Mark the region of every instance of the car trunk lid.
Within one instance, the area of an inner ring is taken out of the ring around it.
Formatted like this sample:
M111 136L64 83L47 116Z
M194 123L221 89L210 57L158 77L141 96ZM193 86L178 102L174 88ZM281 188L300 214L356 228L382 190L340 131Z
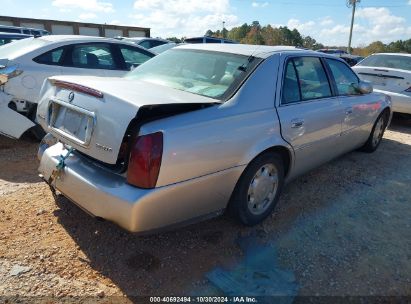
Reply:
M116 164L119 152L127 129L142 108L175 105L180 108L183 104L191 105L196 104L200 105L217 103L215 99L205 97L158 85L140 81L121 78L111 78L68 76L51 77L43 87L37 115L39 123L62 142L91 157L107 164Z
M382 68L376 67L356 66L355 70L359 77L364 80L369 81L373 84L374 88L382 90L390 91L400 93L410 88L411 84L411 71L401 70L389 68L381 67Z

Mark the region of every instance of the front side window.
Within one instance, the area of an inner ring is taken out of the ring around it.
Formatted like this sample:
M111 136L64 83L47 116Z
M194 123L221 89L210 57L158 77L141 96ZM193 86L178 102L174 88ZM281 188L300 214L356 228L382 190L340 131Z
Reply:
M40 64L57 65L61 62L62 57L64 48L59 48L45 53L33 59L36 62Z
M133 67L135 67L143 63L153 57L151 54L147 53L142 50L139 49L126 46L119 46L120 50L121 53L124 59L124 61L126 65L126 69L129 70Z
M116 67L109 45L105 44L82 44L78 45L74 45L72 52L72 66L80 68L99 69L116 69Z
M356 89L356 85L358 85L359 81L357 77L353 71L343 63L339 61L327 58L326 60L330 68L334 78L337 87L338 95L356 95L360 93Z
M261 59L253 57L242 55L200 50L172 49L164 52L141 65L125 76L126 78L135 79L200 95L220 100L224 100L234 92L242 82L254 69Z

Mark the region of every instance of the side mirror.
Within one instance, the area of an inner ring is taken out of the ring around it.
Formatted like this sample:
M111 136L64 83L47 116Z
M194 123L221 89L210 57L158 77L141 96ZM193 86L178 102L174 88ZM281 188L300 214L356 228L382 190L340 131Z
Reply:
M371 83L369 82L360 80L358 84L355 85L355 88L359 93L364 94L368 94L373 92L373 87Z

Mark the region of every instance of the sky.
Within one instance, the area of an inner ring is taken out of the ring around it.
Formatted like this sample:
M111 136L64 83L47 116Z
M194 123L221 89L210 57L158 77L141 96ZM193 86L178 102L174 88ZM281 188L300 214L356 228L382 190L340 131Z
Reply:
M291 29L296 28L305 36L309 35L318 41L326 45L346 45L348 41L349 29L351 17L351 9L346 6L347 0L210 0L68 0L40 0L32 1L10 0L0 0L1 14L7 16L102 23L122 25L131 25L151 28L151 37L188 37L202 35L209 29L215 31L222 28L223 20L227 29L257 20L262 25L287 26ZM386 43L400 39L405 40L411 38L411 0L362 0L357 6L352 46L364 46L374 41L379 40Z

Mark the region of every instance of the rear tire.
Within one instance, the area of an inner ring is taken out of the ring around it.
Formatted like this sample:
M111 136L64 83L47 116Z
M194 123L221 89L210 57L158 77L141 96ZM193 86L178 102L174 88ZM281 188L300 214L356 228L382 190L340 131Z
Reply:
M386 128L388 123L389 115L387 111L383 111L378 117L373 127L370 135L367 141L361 149L361 150L365 152L370 153L374 152L378 147L380 144Z
M234 190L228 207L231 214L236 220L245 225L251 226L259 223L271 214L278 201L284 182L284 168L283 161L280 155L267 152L255 158L247 167L241 176Z
M46 133L43 129L36 121L36 119L37 105L33 105L28 115L28 118L34 122L36 124L30 130L31 135L36 139L36 140L41 141L46 134Z
M36 140L41 141L46 134L46 133L42 128L40 125L36 124L35 126L30 129L31 133Z

